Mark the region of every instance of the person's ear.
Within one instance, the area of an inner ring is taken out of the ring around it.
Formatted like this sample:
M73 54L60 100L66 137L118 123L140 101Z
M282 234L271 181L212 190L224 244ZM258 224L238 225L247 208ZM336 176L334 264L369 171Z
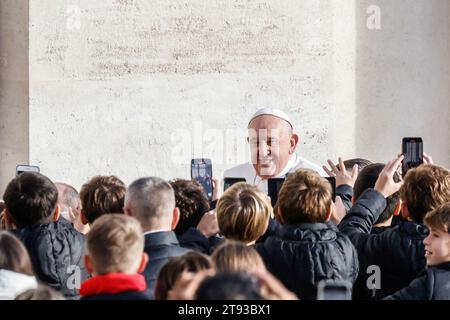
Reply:
M149 259L147 253L143 252L142 255L141 260L137 273L141 273L144 272L145 268L147 265Z
M403 201L399 200L396 206L393 214L394 216L398 216L401 212L402 206L402 202Z
M57 205L55 209L55 211L53 217L53 222L59 221L58 220L60 216L60 212L61 210L59 205Z
M173 211L173 215L172 219L171 230L174 230L176 227L179 221L180 216L180 212L178 207L175 207Z
M411 220L411 216L408 208L405 202L402 202L401 205L401 213L404 220Z
M332 202L328 208L326 215L325 222L328 222L331 218L333 210L333 207L334 203Z
M87 270L89 274L93 275L94 273L94 268L93 268L91 260L89 256L88 255L84 255L84 262L86 269Z
M86 218L84 210L82 208L81 213L81 221L84 225L88 225L89 223L89 222Z
M298 145L299 140L299 136L297 134L293 133L291 136L290 141L290 148L289 150L291 154L294 153L297 143Z
M277 220L282 224L284 225L285 223L285 221L282 215L281 210L279 206L276 206L275 212L275 216L276 220Z

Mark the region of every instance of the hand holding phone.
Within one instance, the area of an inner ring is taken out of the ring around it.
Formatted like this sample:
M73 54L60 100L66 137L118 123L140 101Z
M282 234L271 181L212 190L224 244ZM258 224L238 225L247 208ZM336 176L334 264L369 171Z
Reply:
M198 181L202 186L210 202L212 199L213 192L212 175L212 166L211 159L206 159L200 158L202 159L191 159L191 179Z
M404 176L410 168L416 167L423 163L423 141L421 137L404 137L402 140L402 153L404 156L402 163L402 175Z

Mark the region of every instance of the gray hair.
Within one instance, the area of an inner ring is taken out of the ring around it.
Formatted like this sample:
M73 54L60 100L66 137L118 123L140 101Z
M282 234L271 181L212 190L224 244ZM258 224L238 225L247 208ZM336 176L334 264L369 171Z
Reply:
M81 205L80 204L81 200L80 199L79 194L76 189L72 186L65 183L59 182L58 182L54 184L57 188L58 192L58 204L67 206L68 207L76 208Z
M133 181L128 188L125 198L125 202L132 212L134 217L144 224L151 223L151 221L162 219L167 219L172 217L172 213L175 207L175 196L174 191L170 184L161 178L155 177L146 177Z

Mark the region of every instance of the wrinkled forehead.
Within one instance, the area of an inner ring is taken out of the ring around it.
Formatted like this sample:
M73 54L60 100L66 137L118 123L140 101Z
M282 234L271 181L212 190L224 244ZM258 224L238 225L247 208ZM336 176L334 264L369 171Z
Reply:
M292 133L292 129L289 123L282 119L275 116L269 115L263 115L257 117L251 121L248 128L249 132L249 135L261 135L261 134L269 136L269 137L277 135L280 136L290 136Z

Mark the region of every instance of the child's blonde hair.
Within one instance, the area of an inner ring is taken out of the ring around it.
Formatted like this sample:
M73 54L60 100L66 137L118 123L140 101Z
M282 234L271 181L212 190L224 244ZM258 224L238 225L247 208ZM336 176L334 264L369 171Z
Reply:
M442 205L426 214L425 218L424 219L424 223L429 227L435 228L441 230L445 232L450 233L450 202L449 202Z
M94 222L90 231L87 235L87 253L89 256L94 270L97 274L118 273L135 273L138 271L144 247L144 238L142 229L140 223L134 218L120 214L108 214L101 216Z
M255 249L241 242L233 241L227 241L215 249L211 257L218 272L248 272L266 270L265 265L261 257Z
M226 238L241 241L248 243L256 240L264 234L268 226L269 219L272 215L273 211L268 197L262 192L255 187L240 181L228 189L227 189L217 203L217 216L219 228L221 232Z
M280 209L283 222L287 224L310 223L325 222L332 203L332 191L330 183L316 172L309 169L301 169L289 174L281 188L276 206Z

